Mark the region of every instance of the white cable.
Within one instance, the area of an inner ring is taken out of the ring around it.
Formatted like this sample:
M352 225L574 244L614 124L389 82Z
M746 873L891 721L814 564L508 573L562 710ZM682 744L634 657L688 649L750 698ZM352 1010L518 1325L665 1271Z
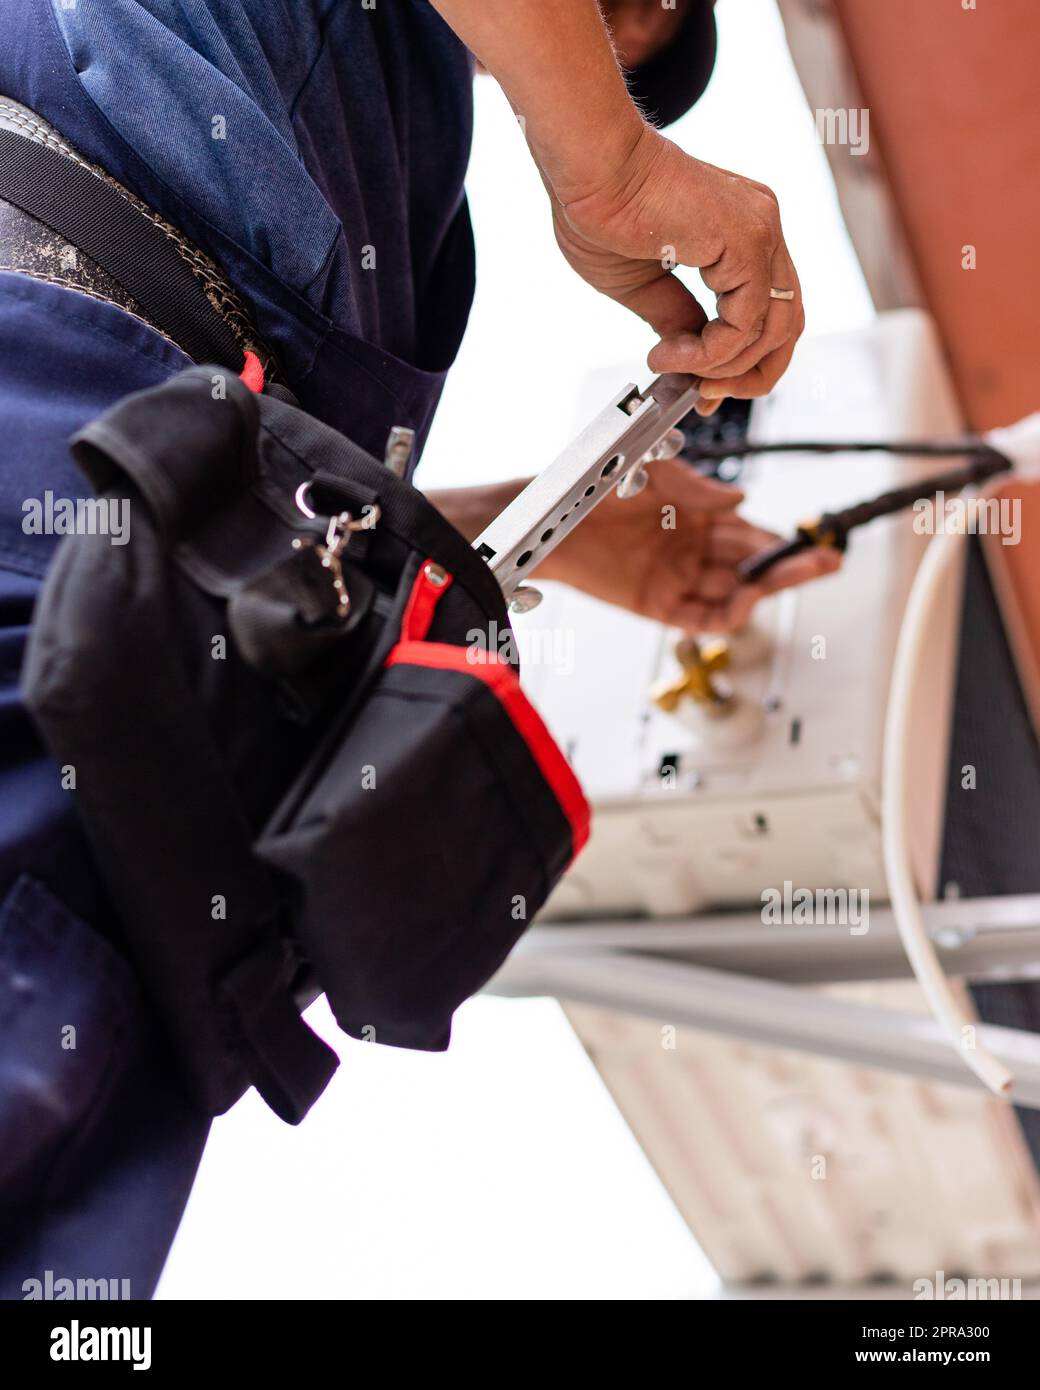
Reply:
M1013 461L1015 474L1028 479L1040 479L1040 411L1005 428L995 429L984 436L986 440Z
M950 579L966 536L951 533L934 535L914 577L898 639L885 722L882 774L882 841L886 875L893 914L911 967L932 1011L968 1067L994 1093L1006 1097L1013 1084L1013 1074L983 1046L965 1047L965 1039L976 1037L976 1023L949 982L925 926L913 878L909 849L908 810L912 700L924 643L936 603Z
M946 976L925 926L914 882L909 850L908 815L912 698L925 639L936 602L950 580L965 537L953 532L934 535L914 578L897 642L884 733L882 801L882 838L885 867L893 913L910 965L936 1019L941 1023L964 1062L992 1092L1006 1097L1013 1085L1014 1075L986 1049L964 1047L965 1037L975 1037L975 1022ZM1011 459L1019 476L1040 479L1040 415L1039 411L1009 427L988 432L986 439Z

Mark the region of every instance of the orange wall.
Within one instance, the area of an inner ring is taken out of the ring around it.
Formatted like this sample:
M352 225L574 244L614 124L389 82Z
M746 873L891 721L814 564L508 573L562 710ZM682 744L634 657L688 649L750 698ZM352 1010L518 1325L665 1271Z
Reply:
M1040 0L975 0L977 8L965 10L961 0L833 0L870 116L870 133L887 171L927 302L942 332L968 422L977 429L1008 423L1040 408ZM977 270L963 270L961 248L968 243L976 247Z

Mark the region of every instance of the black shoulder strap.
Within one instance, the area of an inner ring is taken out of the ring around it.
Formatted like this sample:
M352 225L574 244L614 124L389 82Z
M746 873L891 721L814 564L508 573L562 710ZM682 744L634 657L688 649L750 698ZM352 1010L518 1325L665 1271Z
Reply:
M231 329L207 297L204 288L167 234L110 184L83 165L40 142L0 128L0 196L42 222L86 255L118 282L152 320L196 362L214 362L241 371L245 356Z

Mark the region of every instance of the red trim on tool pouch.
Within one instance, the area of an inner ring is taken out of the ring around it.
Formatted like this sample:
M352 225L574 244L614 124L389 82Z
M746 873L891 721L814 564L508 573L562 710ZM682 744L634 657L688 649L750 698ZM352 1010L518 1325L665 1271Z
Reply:
M539 715L525 695L513 668L495 653L422 640L430 628L437 602L450 585L452 577L448 575L444 584L438 587L429 582L424 561L409 598L402 624L401 639L387 657L386 666L406 664L459 671L481 680L496 697L526 745L557 800L570 826L572 838L572 857L578 854L588 839L590 823L590 810L578 779Z
M444 576L444 582L438 585L431 582L426 572L432 561L424 561L416 578L403 615L400 636L400 642L420 641L425 638L431 626L437 603L453 582L453 577L437 565L436 570Z
M246 349L244 353L245 364L239 375L244 384L253 392L259 394L263 392L265 381L263 366L256 354Z

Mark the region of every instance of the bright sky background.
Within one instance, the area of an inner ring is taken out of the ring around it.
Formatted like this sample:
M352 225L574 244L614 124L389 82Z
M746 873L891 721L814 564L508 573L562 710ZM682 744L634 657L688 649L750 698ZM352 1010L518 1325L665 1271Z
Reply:
M343 1058L339 1073L300 1130L285 1127L252 1093L217 1123L158 1294L164 1298L649 1299L711 1296L718 1283L554 1002L477 998L460 1010L450 1052L428 1056L361 1044L339 1036L323 1001L308 1016ZM473 319L424 460L420 483L440 486L535 472L555 456L590 414L585 378L616 365L619 380L650 380L643 361L653 339L642 324L583 285L556 253L543 192L510 111L493 81L477 82L477 132L469 185L478 245L479 283ZM847 329L869 323L873 310L840 218L822 150L788 54L773 0L719 0L720 51L715 76L702 102L670 133L693 154L771 185L779 196L787 240L801 275L810 333Z

